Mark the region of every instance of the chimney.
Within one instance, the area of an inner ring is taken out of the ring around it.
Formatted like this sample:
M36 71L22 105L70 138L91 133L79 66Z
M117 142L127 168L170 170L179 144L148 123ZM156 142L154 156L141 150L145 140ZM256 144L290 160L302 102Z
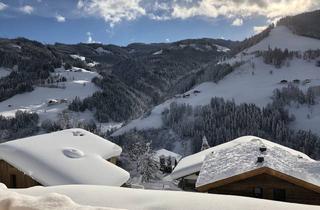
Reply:
M257 159L257 163L261 163L264 162L264 157L258 157Z

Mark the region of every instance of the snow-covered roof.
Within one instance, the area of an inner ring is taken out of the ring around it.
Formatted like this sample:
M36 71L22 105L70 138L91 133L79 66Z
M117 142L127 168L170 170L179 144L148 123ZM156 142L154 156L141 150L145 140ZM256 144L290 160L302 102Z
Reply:
M180 161L170 176L173 179L177 179L194 173L199 172L204 161L207 155L220 150L224 150L228 148L232 148L237 145L241 143L242 144L247 142L251 142L252 139L259 139L258 137L252 136L244 136L231 141L208 149L194 154L183 158ZM312 160L311 158L306 155L302 153L286 147L280 145L266 140L263 140L264 144L265 144L270 147L274 147L276 146L287 151L292 154L298 156L300 156L307 160Z
M174 158L178 161L183 157L181 155L165 149L161 149L156 151L154 156L155 160L159 161L160 156L170 157L168 156L170 156Z
M199 187L241 174L261 168L268 168L306 182L320 187L320 162L316 161L301 153L288 148L257 137L243 137L225 144L222 148L212 150L206 157L196 183L196 187ZM257 162L257 157L264 157L264 162ZM266 148L266 151L261 152L259 148Z
M109 141L82 129L76 128L20 139L0 144L0 159L4 160L43 185L49 186L52 185L75 184L90 184L101 185L120 186L126 182L129 178L129 173L106 160L112 157L119 156L122 151L121 147Z

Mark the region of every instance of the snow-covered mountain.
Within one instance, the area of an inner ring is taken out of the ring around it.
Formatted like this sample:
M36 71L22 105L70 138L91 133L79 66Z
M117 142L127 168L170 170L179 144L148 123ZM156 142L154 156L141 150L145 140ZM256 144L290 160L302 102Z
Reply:
M296 35L292 33L289 29L284 26L280 26L273 29L268 37L264 39L259 43L240 53L235 57L223 62L233 64L237 62L243 63L223 79L217 83L213 82L206 82L198 85L185 93L189 97L174 97L157 106L153 109L148 117L142 117L131 122L114 133L114 136L119 135L134 128L139 129L159 128L163 125L161 117L164 109L169 107L172 102L189 104L195 107L199 105L205 105L209 104L212 97L221 97L227 99L233 100L237 103L253 103L261 107L265 106L272 101L271 98L275 89L284 87L288 84L281 84L282 80L290 81L299 80L301 81L310 80L310 83L304 84L300 83L299 87L306 92L309 87L320 86L320 68L316 66L317 60L305 60L301 58L295 58L289 61L287 65L277 69L274 65L265 64L262 57L256 57L253 53L257 51L265 51L269 48L279 48L284 50L304 52L308 50L315 50L320 49L320 40ZM305 116L297 115L295 126L303 128L310 127L315 132L320 133L318 126L309 126L319 119L317 114L312 114L311 119L306 120L306 116L309 112L313 112L320 109L319 105L315 105L308 109L304 105L301 109Z

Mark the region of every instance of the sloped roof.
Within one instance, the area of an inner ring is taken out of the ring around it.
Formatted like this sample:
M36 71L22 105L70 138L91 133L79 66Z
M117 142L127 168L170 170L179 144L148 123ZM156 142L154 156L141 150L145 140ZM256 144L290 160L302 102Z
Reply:
M160 156L162 156L162 155L166 157L169 157L170 156L174 158L178 161L183 157L181 155L165 149L159 149L161 150L157 150L155 153L154 158L156 161L159 161Z
M0 158L40 183L47 186L53 185L76 184L90 184L101 185L120 186L126 182L129 178L129 173L106 160L112 157L120 155L122 150L119 146L109 141L82 129L69 129L61 131L20 139L0 144Z
M196 183L197 188L210 184L246 173L256 171L259 169L264 169L260 172L267 173L271 170L296 179L297 180L302 180L315 186L320 187L320 162L316 161L301 153L263 139L255 137L252 137L247 141L238 142L238 144L234 144L230 147L225 147L222 149L216 150L207 155L201 168L199 176ZM258 157L263 157L264 161L260 163L256 161ZM264 153L260 151L261 146L267 149Z
M180 161L170 176L173 179L177 179L200 171L206 156L211 153L229 148L231 148L239 144L249 142L253 139L260 139L260 138L253 136L244 136L242 137L241 137L223 144L212 147L208 149L183 158ZM263 140L264 144L269 145L269 147L277 146L282 149L285 150L291 154L303 157L303 158L308 160L312 160L312 159L303 153L283 146L266 140Z

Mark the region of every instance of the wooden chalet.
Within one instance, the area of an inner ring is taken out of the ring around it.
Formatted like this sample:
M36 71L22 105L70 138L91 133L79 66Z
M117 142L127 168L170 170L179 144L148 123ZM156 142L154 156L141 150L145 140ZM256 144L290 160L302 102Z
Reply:
M226 143L208 149L184 158L179 162L176 168L171 175L172 179L180 180L180 186L183 190L219 194L235 195L282 201L305 204L320 205L320 162L314 160L302 153L275 143L253 136L245 136Z
M61 131L20 139L0 144L0 182L4 183L8 188L25 188L40 185L47 186L73 184L90 184L99 185L122 186L129 178L129 173L115 165L118 156L120 156L122 150L119 146L109 141L82 129L70 129Z

